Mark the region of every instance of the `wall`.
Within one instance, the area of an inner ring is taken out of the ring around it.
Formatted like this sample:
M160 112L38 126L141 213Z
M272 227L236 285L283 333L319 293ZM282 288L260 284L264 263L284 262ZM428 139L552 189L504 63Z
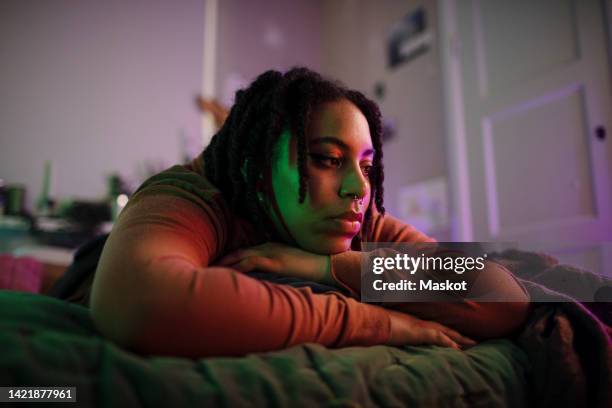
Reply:
M92 198L103 196L106 191L105 175L117 171L137 182L144 161L159 161L158 166L173 164L181 158L180 132L199 141L200 116L193 101L201 86L204 0L182 0L180 6L165 0L108 1L76 0L36 1L13 0L0 3L0 96L0 178L10 183L22 183L27 185L30 203L40 191L44 160L52 160L54 164L53 195L62 198L73 196Z
M299 65L319 70L321 66L321 0L294 1L274 0L220 0L218 6L218 33L216 94L221 101L228 106L232 103L235 91L251 82L256 76L270 69L284 70Z
M44 160L52 160L54 164L53 194L60 198L75 196L93 198L103 196L106 190L105 176L115 170L137 183L142 177L142 168L145 161L159 162L158 167L175 163L182 158L180 133L187 135L191 155L199 151L200 116L193 105L193 97L201 90L204 0L183 1L178 8L165 0L96 3L92 1L60 0L52 2L16 1L2 2L0 13L0 57L5 61L0 81L2 104L0 111L0 177L8 182L26 184L31 203L40 191ZM436 47L393 72L386 69L384 48L389 28L421 2L388 0L376 4L363 0L323 0L292 2L277 0L224 0L218 2L216 73L216 95L227 105L231 104L235 90L251 81L258 74L270 68L285 69L297 65L304 65L339 79L371 96L374 85L379 80L387 85L387 96L379 102L385 116L397 125L397 136L385 144L386 186L386 205L391 213L398 214L399 188L412 183L445 175L442 107ZM430 28L435 33L435 2L426 2Z

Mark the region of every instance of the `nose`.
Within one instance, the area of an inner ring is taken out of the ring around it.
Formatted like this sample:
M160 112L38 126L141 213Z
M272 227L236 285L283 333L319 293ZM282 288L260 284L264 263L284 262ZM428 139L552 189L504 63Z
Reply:
M370 187L369 180L363 173L360 166L358 164L352 166L345 171L341 185L340 191L339 193L341 197L357 198L362 199L368 194Z

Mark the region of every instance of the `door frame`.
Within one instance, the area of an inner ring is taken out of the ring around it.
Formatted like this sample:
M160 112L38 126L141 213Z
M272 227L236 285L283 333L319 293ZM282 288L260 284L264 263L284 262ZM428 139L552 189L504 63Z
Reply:
M459 39L456 6L455 0L438 0L438 30L440 49L440 56L443 85L444 112L446 127L446 132L449 191L451 215L451 240L456 241L473 241L473 234L471 203L471 189L468 170L466 133L464 107L464 95L462 77L461 45Z

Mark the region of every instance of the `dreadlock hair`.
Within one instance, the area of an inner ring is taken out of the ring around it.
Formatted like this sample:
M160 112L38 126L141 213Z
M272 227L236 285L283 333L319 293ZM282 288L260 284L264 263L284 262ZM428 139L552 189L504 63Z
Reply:
M253 222L259 231L266 233L270 231L262 208L258 205L257 186L261 185L268 198L272 195L270 179L275 146L282 132L287 129L297 138L297 151L299 178L299 203L303 203L307 192L306 182L308 178L306 128L313 110L322 103L346 99L356 105L367 119L374 150L373 164L369 176L371 188L370 204L364 218L365 232L370 226L372 202L374 202L379 212L384 215L383 196L382 129L380 111L376 104L358 91L348 89L340 83L325 78L313 71L303 67L296 67L284 73L272 70L267 71L260 75L246 88L236 92L235 101L225 122L219 131L215 134L203 153L206 176L222 193L235 213Z

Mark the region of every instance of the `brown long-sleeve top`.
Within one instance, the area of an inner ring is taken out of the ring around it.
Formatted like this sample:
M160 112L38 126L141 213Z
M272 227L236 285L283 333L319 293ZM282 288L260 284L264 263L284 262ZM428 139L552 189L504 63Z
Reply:
M212 266L217 259L237 249L263 243L250 223L232 213L219 190L206 179L201 155L186 166L175 166L147 180L130 200L118 219L103 250L93 283L91 305L94 322L105 335L124 345L145 353L202 357L216 355L241 355L249 352L274 350L306 342L315 342L332 347L384 344L390 337L390 320L383 308L362 303L340 293L314 294L309 287L297 288L257 280L229 268ZM363 240L387 242L416 242L431 241L426 235L388 215L374 214L372 233ZM360 291L360 268L358 251L350 251L331 256L331 274L338 285L348 288L358 299ZM477 305L469 302L458 306L450 321L460 321L482 312ZM414 309L428 317L436 317L435 307Z

